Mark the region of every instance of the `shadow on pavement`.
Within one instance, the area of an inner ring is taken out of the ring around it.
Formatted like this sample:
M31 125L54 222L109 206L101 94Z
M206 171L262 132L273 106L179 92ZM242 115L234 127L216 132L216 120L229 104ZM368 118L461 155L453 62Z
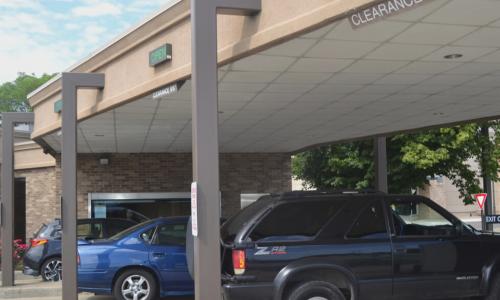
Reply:
M79 298L79 300L114 300L114 298L109 296L94 296L90 295L88 296L84 295L80 295ZM194 300L194 297L169 297L167 298L162 298L162 300Z

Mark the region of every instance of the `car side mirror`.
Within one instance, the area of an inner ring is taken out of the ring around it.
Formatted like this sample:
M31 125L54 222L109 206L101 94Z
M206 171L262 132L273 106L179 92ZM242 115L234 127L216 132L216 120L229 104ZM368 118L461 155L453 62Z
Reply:
M141 234L141 239L145 240L144 241L149 243L150 241L149 237L147 233L148 232L145 232Z
M464 228L463 224L459 222L460 223L455 224L455 235L460 236L462 236L464 233Z

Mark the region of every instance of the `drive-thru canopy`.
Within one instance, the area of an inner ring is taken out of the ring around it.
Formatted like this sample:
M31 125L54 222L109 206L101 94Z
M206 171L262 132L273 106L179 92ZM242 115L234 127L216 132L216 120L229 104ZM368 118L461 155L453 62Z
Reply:
M220 148L222 152L292 152L316 144L484 118L496 118L500 113L498 99L500 84L500 24L496 13L500 5L497 1L422 1L421 6L354 29L348 19L342 18L322 26L323 22L335 18L327 12L347 12L362 1L314 1L310 4L289 2L278 10L271 1L264 1L262 14L254 18L219 16L219 92ZM191 150L191 88L189 79L178 91L155 99L154 92L189 75L184 60L189 61L189 19L176 24L162 36L136 46L132 53L123 55L94 70L106 73L106 89L96 97L94 92L81 92L80 115L82 119L92 117L80 124L79 152L185 152ZM45 141L53 151L60 151L58 114L53 113L53 102L61 98L59 94L42 99L43 95L59 89L56 81L31 97L35 111L45 111L50 115L36 120L34 137ZM173 61L156 68L149 68L147 51L165 42L173 44ZM100 58L99 54L75 70L82 71L93 68L83 67ZM159 16L163 17L188 3L181 2ZM306 34L300 34L309 26L321 27ZM126 105L115 106L130 101L137 93L136 101ZM232 62L240 53L249 56ZM284 40L282 44L270 48L266 43L276 44ZM267 47L259 52L262 45Z

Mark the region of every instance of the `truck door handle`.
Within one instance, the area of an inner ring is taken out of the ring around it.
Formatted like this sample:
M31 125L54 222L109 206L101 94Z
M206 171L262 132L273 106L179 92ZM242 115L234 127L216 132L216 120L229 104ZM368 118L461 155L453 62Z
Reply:
M396 248L395 251L398 254L417 254L421 252L419 248Z
M157 258L164 257L167 255L164 253L153 253L153 257Z

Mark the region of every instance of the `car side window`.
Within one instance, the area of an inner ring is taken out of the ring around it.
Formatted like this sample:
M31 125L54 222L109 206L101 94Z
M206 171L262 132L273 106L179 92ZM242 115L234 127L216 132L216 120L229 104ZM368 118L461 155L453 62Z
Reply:
M107 231L109 236L112 236L127 229L133 225L132 223L120 221L112 220L114 221L109 221L107 224Z
M186 236L187 224L165 224L159 226L157 232L154 244L158 245L171 246L186 246Z
M390 209L392 214L396 236L451 236L455 234L455 227L451 221L445 217L439 212L427 204L420 200L413 200L409 201L401 201L390 203Z
M249 239L253 241L263 242L286 241L296 241L309 240L315 236L323 227L341 208L345 202L341 201L333 201L329 200L313 201L307 201L295 202L282 204L273 209L253 230L249 235Z
M386 224L383 208L380 201L375 201L364 209L352 226L346 237L354 239L383 239L389 237Z
M77 236L89 236L91 232L91 224L89 223L84 223L86 224L81 224L77 225Z
M85 223L83 224L79 224L77 227L77 236L80 237L85 237L102 238L103 236L102 223Z

